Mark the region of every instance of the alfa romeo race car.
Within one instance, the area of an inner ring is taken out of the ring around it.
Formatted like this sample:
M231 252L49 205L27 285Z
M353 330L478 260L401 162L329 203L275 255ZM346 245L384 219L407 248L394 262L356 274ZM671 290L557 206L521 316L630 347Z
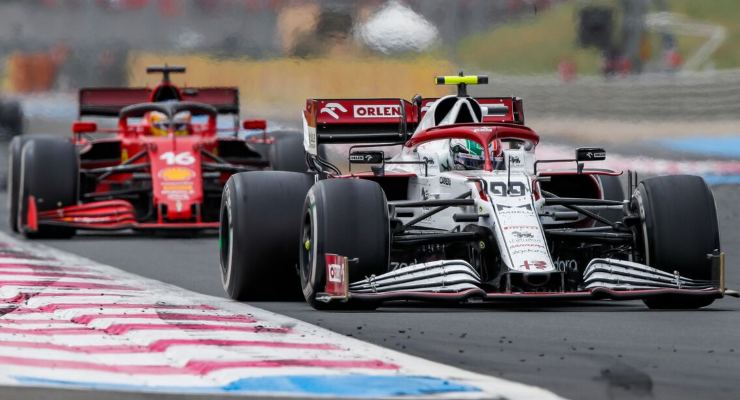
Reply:
M304 110L304 141L310 173L280 172L252 172L233 175L224 188L221 207L220 262L224 288L233 299L261 299L299 292L315 309L372 308L387 300L462 301L642 299L649 308L700 308L735 292L725 289L725 268L712 192L700 177L686 175L653 177L640 181L630 172L627 196L606 194L607 181L612 187L620 172L586 167L587 163L606 159L602 148L578 148L573 159L537 160L535 150L541 138L524 124L523 100L513 97L473 98L466 93L468 84L487 83L487 77L469 76L437 77L437 83L457 85L458 94L435 99L416 97L410 102L397 99L309 99ZM338 152L346 155L342 166L330 157Z
M258 133L248 137L239 136L239 89L230 87L180 88L171 83L169 74L185 72L185 67L160 67L148 67L147 72L164 74L162 82L154 88L86 88L79 91L79 117L117 117L117 126L106 130L90 119L73 122L71 140L59 137L16 137L11 143L9 153L8 203L10 228L29 237L68 237L74 235L77 229L118 230L123 229L194 230L218 227L220 195L225 182L233 173L264 169L277 169L306 172L301 135L297 132L274 132L267 134L265 120L245 120L242 127ZM218 116L233 118L233 127L222 129L217 126Z

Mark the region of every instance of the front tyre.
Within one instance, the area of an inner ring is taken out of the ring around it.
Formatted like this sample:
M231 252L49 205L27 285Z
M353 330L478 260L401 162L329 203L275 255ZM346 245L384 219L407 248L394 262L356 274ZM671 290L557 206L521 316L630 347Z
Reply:
M33 201L38 212L52 210L77 204L78 198L79 176L79 158L74 143L60 138L41 137L28 139L22 145L20 165L19 185L17 190L18 202L14 205L17 209L17 229L23 233L27 238L69 238L75 234L76 229L71 227L54 225L40 224L37 231L29 231L27 218L29 202ZM17 191L13 186L13 192ZM11 202L10 207L14 206Z
M21 159L21 150L27 138L23 136L15 136L10 142L8 148L8 171L6 181L6 188L8 219L10 229L14 232L18 233L18 213L19 191L20 181Z
M720 249L719 230L714 199L711 191L702 178L688 175L677 175L650 178L641 182L634 196L633 203L639 210L642 222L639 232L646 264L669 273L676 271L682 276L694 279L711 280L711 261L706 255ZM648 307L656 309L694 309L704 307L712 303L714 298L673 295L650 298L643 301Z
M235 174L231 176L224 188L220 211L219 239L220 269L223 287L230 298L237 300L262 300L299 298L299 284L296 272L298 261L295 245L299 239L298 235L303 201L307 192L314 180L313 175L278 171L259 171Z
M369 276L382 274L388 271L390 246L390 232L387 200L381 187L375 182L358 179L331 179L317 182L309 191L304 202L300 246L300 277L305 299L314 309L369 309L377 307L376 303L362 303L357 301L325 303L317 300L317 295L325 290L325 277L326 269L325 254L330 253L358 260L349 263L349 282L355 282Z

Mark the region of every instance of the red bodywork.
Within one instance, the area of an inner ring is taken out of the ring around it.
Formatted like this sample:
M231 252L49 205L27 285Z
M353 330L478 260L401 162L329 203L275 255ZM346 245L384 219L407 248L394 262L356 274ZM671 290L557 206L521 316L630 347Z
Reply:
M196 229L217 228L220 191L231 174L239 171L264 168L268 163L248 145L248 140L237 138L239 105L237 88L178 88L166 80L154 88L81 88L79 95L79 116L118 117L117 129L99 129L94 121L78 121L73 123L73 142L78 146L80 162L79 204L52 210L38 211L36 206L28 207L26 230L35 231L40 224L61 225L85 229L111 230L128 229ZM138 103L150 104L151 108L176 103L182 106L189 104L203 112L200 119L188 125L189 134L177 137L171 129L167 136L153 136L141 116L135 113L123 114ZM219 137L216 118L223 114L233 115L235 123L233 137ZM251 120L249 128L266 128L265 121ZM263 133L257 141L269 143L269 136Z

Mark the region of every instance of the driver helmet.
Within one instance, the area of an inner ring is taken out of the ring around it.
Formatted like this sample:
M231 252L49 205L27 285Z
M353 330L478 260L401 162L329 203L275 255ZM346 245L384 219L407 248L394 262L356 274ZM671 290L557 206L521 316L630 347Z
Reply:
M165 114L157 111L153 111L148 113L145 117L145 123L149 126L151 135L156 136L167 136L168 133L169 121Z
M184 136L189 134L192 117L191 113L188 111L184 111L176 114L173 118L172 123L173 130L175 136Z
M458 170L479 170L484 168L485 160L484 149L478 142L467 139L450 139L450 147L454 168ZM490 156L490 160L495 160L500 154L500 146L498 142L494 140L489 144Z

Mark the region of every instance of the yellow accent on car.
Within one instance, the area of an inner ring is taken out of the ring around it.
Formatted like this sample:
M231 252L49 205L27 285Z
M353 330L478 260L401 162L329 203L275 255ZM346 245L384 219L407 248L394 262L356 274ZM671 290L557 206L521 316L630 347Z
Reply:
M169 167L162 170L159 174L161 178L165 181L183 181L188 180L194 176L195 172L189 168L179 167Z
M473 85L480 84L488 84L488 76L479 76L469 75L467 76L440 76L436 77L436 83L439 85L450 85L469 84Z

